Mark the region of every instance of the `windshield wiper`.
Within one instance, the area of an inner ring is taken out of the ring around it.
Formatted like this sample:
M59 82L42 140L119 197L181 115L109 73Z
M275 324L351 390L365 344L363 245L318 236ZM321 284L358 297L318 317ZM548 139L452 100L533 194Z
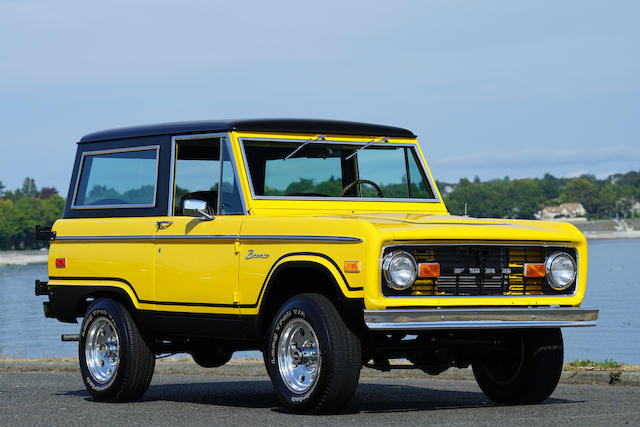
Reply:
M287 156L286 156L284 160L286 160L290 158L291 157L305 146L313 142L321 141L325 139L326 135L321 135L321 136L314 138L309 139L303 143L299 146Z
M374 144L378 143L382 143L390 139L388 138L390 137L385 137L378 141L376 141L374 137L374 139L368 142L364 145L345 158L345 160L348 160L354 156L361 150L366 148Z

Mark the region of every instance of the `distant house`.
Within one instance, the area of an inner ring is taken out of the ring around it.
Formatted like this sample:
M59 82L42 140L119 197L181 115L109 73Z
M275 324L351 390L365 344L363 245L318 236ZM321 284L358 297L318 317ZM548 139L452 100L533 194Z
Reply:
M546 220L546 219L565 218L573 218L583 216L587 213L582 204L578 203L564 203L558 206L545 206L542 210L535 214L535 218Z
M638 215L640 215L640 201L639 203L638 201L634 203L632 207L632 212Z
M447 184L442 188L441 189L441 193L442 191L443 195L447 195L451 193L455 190L455 187L451 185Z

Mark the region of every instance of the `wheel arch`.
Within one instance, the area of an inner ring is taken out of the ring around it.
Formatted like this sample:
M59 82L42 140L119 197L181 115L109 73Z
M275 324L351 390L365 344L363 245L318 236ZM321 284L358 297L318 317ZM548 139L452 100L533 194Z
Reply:
M116 285L98 285L94 286L82 285L54 285L51 297L53 311L57 319L64 322L76 323L78 318L83 317L86 313L88 309L94 301L103 298L110 298L120 303L133 315L135 315L136 305L127 291L121 287Z
M295 295L305 293L317 293L325 296L333 303L347 324L356 331L365 328L361 313L364 306L363 298L350 298L345 294L348 284L339 273L334 265L321 257L308 256L296 257L283 262L277 265L267 279L264 295L259 306L258 326L262 335L266 335L267 330L271 324L273 318L285 301Z

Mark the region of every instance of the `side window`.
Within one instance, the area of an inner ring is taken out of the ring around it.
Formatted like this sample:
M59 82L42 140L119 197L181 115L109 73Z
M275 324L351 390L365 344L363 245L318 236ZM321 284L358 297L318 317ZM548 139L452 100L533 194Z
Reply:
M232 162L224 141L219 138L195 138L176 141L175 185L174 194L174 215L184 215L183 208L185 200L193 199L205 201L207 205L207 213L211 215L238 214L244 214L237 181Z
M154 146L117 151L113 150L109 151L88 153L84 155L80 177L73 202L73 208L93 208L154 207L156 202L156 187L158 167L158 147Z
M220 176L220 140L216 137L206 139L193 139L176 142L174 210L174 215L183 215L182 208L185 200L192 199L207 201L207 213L213 215L217 214L218 191Z
M237 180L231 156L228 150L228 144L222 143L222 167L221 180L222 182L220 194L220 214L242 214L244 213Z

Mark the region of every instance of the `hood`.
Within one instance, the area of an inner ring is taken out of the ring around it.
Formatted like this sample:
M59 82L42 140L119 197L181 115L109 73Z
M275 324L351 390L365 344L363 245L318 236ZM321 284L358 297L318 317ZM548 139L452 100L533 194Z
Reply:
M339 215L342 218L349 218L364 221L375 227L385 240L401 241L422 240L492 241L508 241L569 242L584 238L581 234L573 225L563 222L528 220L494 219L484 219L447 215L432 215L420 213L374 213L366 214Z

